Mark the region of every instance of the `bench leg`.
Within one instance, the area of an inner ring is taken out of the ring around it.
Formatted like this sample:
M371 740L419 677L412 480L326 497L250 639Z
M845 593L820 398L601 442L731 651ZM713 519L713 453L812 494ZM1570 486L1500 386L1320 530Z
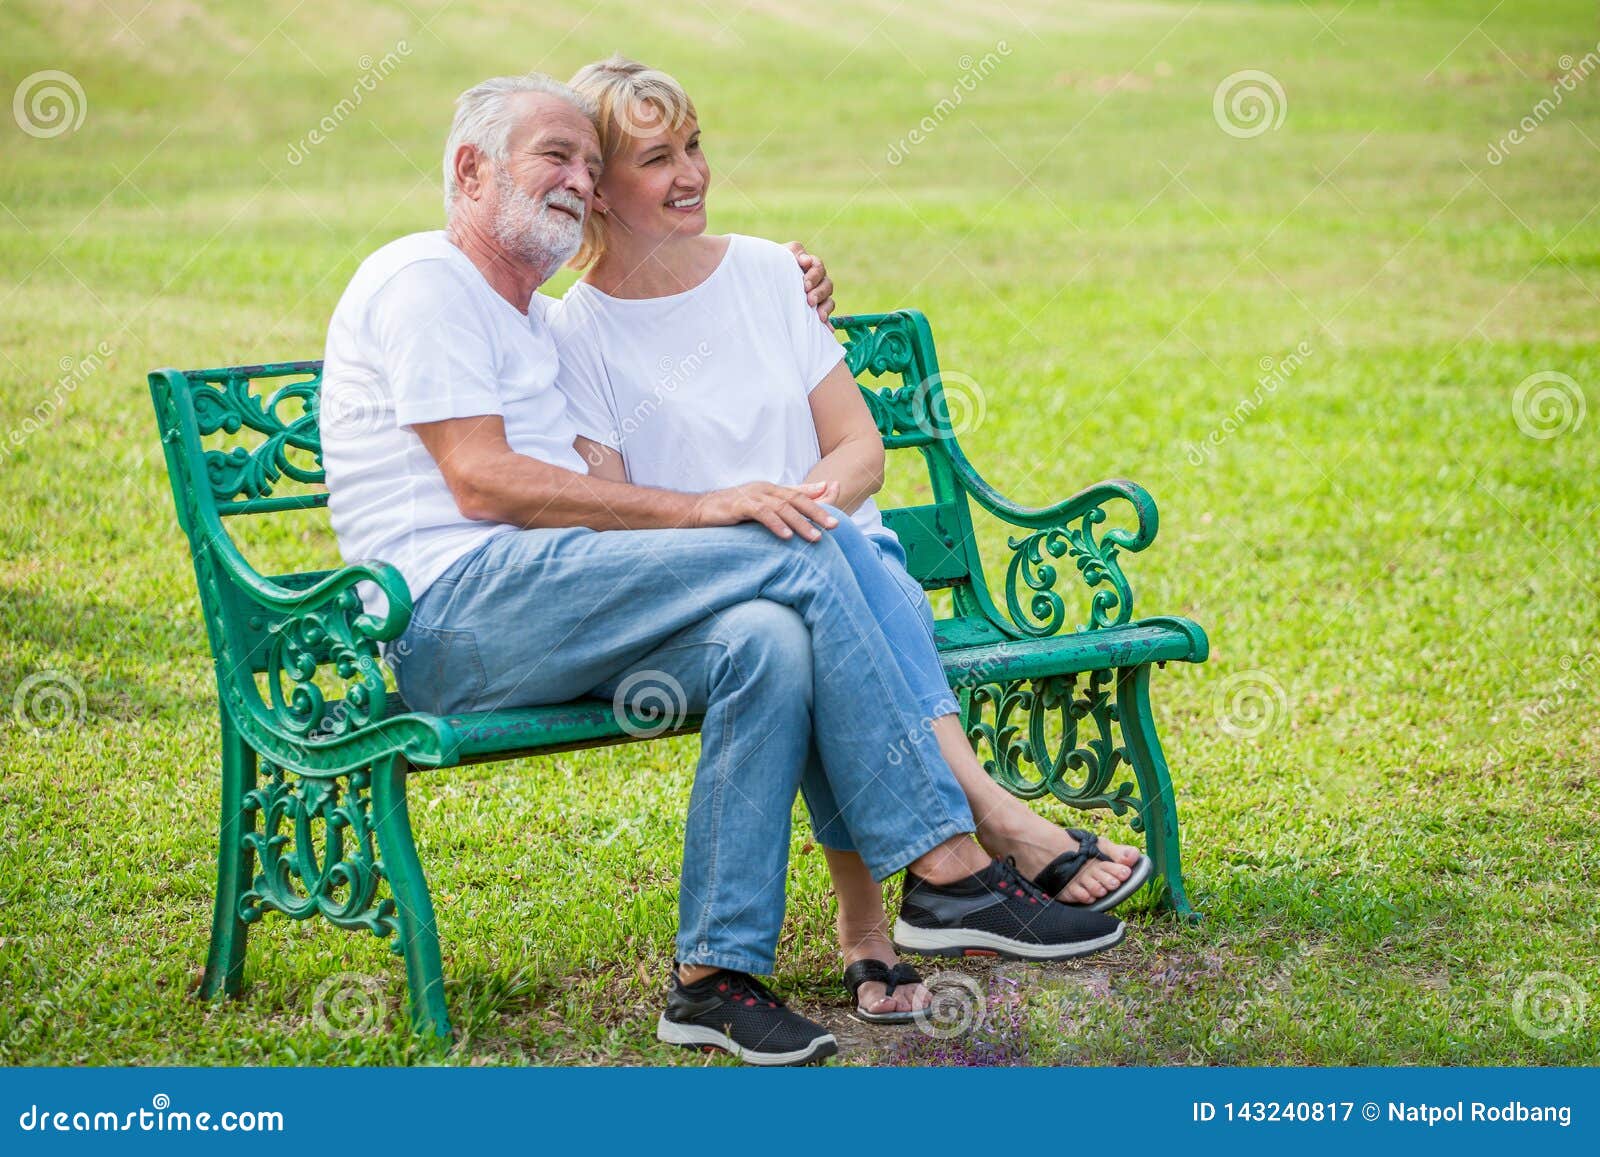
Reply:
M1191 921L1200 919L1186 897L1181 864L1178 813L1168 769L1157 734L1149 697L1150 664L1120 669L1117 678L1117 712L1127 753L1136 776L1142 801L1141 814L1147 851L1162 882L1160 908L1174 912L1180 919Z
M208 957L199 991L201 998L237 997L242 990L248 924L240 917L240 899L250 887L254 866L254 853L244 838L247 827L245 796L257 786L257 760L255 752L243 741L224 711L222 717L222 777L218 856L218 879Z
M413 841L406 795L407 762L395 755L372 766L372 800L378 844L384 871L399 911L399 949L405 958L413 1031L447 1039L452 1032L445 998L437 924L426 881Z

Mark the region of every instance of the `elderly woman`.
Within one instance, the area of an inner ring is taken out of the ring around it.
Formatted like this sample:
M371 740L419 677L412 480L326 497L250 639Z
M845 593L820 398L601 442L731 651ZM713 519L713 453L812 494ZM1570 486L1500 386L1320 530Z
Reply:
M964 735L934 647L931 609L871 498L883 482L884 454L880 438L833 334L806 302L801 271L787 250L754 237L706 233L710 171L695 107L672 77L619 56L580 69L571 86L596 102L603 168L575 266L586 271L552 314L564 390L581 434L578 445L594 476L698 493L756 479L835 484L840 517L832 529L895 651L941 749L971 805L982 845L993 855L1013 857L1022 873L1064 903L1105 911L1130 895L1150 876L1151 862L1135 849L1052 824L1009 795L984 773ZM903 920L889 937L881 888L855 852L821 763L813 756L802 786L816 836L826 853L838 902L838 931L856 1014L863 1019L902 1021L915 1017L929 999L915 971L897 961L894 948L937 950Z

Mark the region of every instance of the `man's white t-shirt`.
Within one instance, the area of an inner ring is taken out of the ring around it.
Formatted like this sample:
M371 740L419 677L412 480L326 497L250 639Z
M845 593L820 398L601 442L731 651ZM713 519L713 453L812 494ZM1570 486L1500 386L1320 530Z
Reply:
M700 285L679 294L647 299L617 299L578 281L548 317L560 354L560 383L578 432L623 454L631 483L688 492L704 492L756 481L798 485L821 458L808 396L843 357L843 349L806 300L802 272L788 249L760 238L732 234L720 264ZM854 513L854 521L866 533L893 538L870 498Z
M398 567L415 601L459 558L512 525L464 518L432 456L411 428L412 424L483 415L501 415L511 450L583 474L588 469L572 445L578 432L556 385L557 351L543 315L555 303L536 293L526 316L497 293L467 257L438 230L405 236L380 248L361 264L332 314L325 351L319 421L332 525L345 561L383 560ZM372 584L362 584L360 593L369 612L384 613L384 601Z

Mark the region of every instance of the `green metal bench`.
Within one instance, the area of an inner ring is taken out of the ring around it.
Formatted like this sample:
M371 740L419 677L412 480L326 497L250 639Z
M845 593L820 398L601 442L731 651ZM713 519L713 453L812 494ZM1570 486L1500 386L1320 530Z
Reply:
M413 1028L442 1036L450 1034L437 926L407 807L407 773L692 732L699 721L642 719L599 699L442 717L410 711L387 686L378 644L402 635L412 608L400 573L382 561L265 578L248 561L226 527L228 518L325 506L317 423L320 362L302 362L196 371L157 370L149 378L180 524L187 535L212 650L221 710L222 783L217 895L201 996L238 995L243 985L247 930L269 910L374 933L405 958ZM888 449L920 449L930 474L932 501L882 513L906 547L910 570L928 590L949 589L953 613L938 622L938 645L971 738L990 774L1015 794L1126 814L1155 864L1160 904L1184 917L1193 916L1183 888L1176 805L1148 699L1151 664L1205 661L1209 644L1200 626L1182 618L1133 619L1133 597L1118 554L1146 549L1157 533L1157 508L1146 490L1127 480L1104 481L1050 507L1021 507L996 492L974 471L954 437L928 322L910 311L836 319L852 373L899 380L893 387L862 389ZM1002 610L985 579L972 522L973 503L1020 532L1010 538ZM355 587L371 581L388 597L384 616L365 614ZM1089 589L1087 619L1070 619L1065 594L1080 581ZM1127 528L1104 527L1108 505L1124 503Z

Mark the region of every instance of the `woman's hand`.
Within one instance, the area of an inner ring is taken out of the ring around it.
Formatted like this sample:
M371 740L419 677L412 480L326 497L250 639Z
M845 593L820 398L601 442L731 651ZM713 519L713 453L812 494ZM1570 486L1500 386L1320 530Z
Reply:
M790 242L786 246L795 257L803 272L808 304L814 306L820 319L826 323L834 310L833 285L821 258L808 252L800 242Z
M830 529L837 525L837 519L823 509L821 504L836 502L839 486L833 482L811 482L792 487L763 482L751 482L739 486L706 493L696 505L691 525L698 527L727 526L749 521L759 522L781 539L791 538L796 532L809 541L820 540L821 528Z

